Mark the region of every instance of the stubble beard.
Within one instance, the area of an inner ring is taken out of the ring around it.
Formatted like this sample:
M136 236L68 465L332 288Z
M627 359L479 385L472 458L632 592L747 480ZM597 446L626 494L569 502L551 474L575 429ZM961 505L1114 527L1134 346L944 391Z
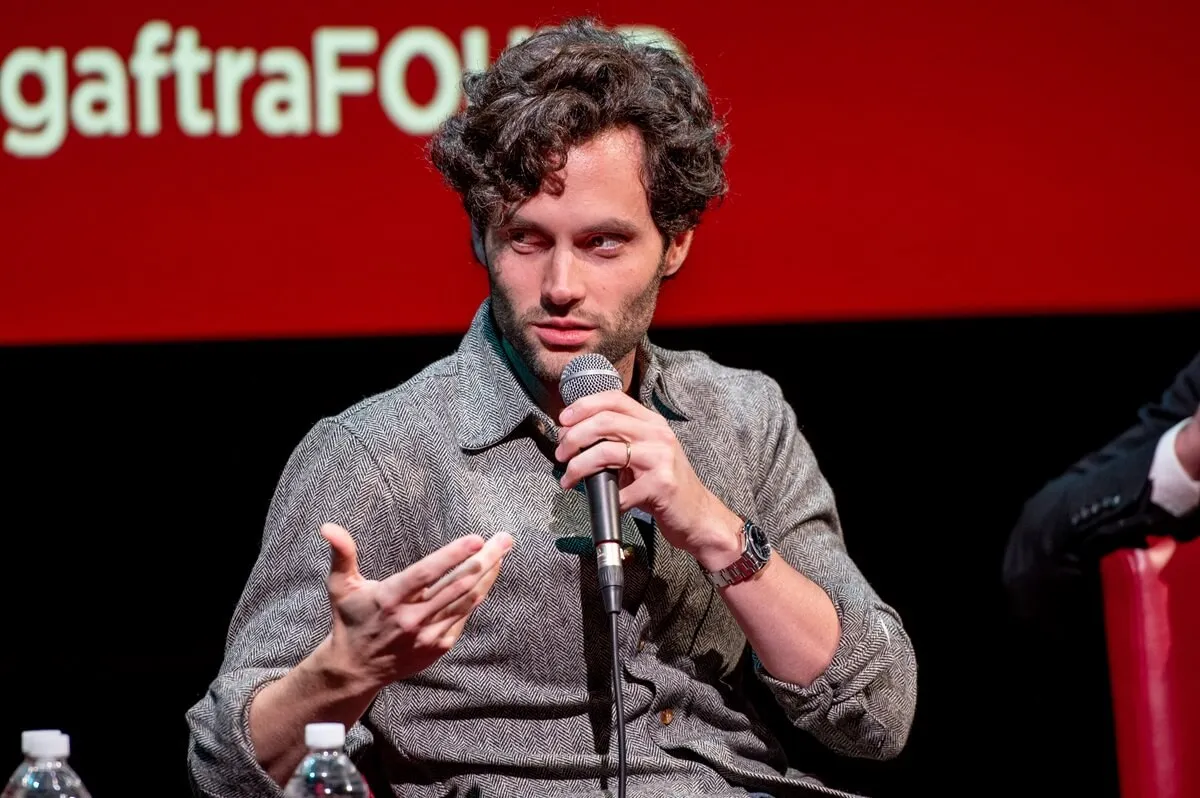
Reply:
M563 369L571 359L586 352L599 353L615 364L635 350L645 335L652 320L662 282L662 263L653 278L640 293L623 306L615 319L598 318L590 315L556 313L541 306L520 316L509 298L495 281L489 269L489 281L493 317L499 330L534 376L545 385L554 385L559 381ZM534 323L564 315L595 327L598 341L582 350L560 351L547 350L530 327Z

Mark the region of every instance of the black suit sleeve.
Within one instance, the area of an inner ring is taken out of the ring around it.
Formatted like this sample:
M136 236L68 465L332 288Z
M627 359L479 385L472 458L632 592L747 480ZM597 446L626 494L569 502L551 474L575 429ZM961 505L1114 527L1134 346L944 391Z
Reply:
M1194 536L1195 523L1181 524L1149 501L1150 486L1148 476L1158 441L1170 427L1195 413L1200 399L1200 355L1196 356L1158 401L1140 407L1137 423L1099 450L1085 456L1028 500L1008 541L1003 570L1004 583L1020 615L1032 615L1055 597L1086 569L1092 569L1101 555L1124 546L1144 544L1146 535L1175 534Z

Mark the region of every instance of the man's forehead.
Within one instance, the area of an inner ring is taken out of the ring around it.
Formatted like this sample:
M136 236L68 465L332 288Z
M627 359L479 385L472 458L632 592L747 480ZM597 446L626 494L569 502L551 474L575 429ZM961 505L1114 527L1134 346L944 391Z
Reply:
M642 161L643 149L640 134L621 130L606 132L569 149L564 166L546 177L540 190L530 198L508 210L504 224L518 217L528 218L569 207L574 214L602 217L628 217L631 221L648 210L648 198L643 180Z
M589 173L600 170L626 169L640 172L643 160L644 148L642 136L636 128L629 126L607 129L588 139L569 148L566 154L566 162L557 173L567 180L573 174Z

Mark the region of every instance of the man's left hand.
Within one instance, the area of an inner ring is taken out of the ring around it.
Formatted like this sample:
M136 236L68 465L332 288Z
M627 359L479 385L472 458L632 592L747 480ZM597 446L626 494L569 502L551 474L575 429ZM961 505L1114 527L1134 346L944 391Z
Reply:
M636 507L652 515L664 537L673 545L692 554L706 570L720 570L740 557L742 521L702 484L665 419L621 391L606 391L581 398L560 413L561 432L555 457L568 465L561 481L563 489L571 489L587 476L610 468L620 470L620 507L623 512Z

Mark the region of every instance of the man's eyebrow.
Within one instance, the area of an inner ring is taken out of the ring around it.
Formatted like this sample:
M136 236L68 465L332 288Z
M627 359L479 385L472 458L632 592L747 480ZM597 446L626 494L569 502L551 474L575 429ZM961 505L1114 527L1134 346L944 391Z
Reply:
M628 220L617 217L608 217L585 225L580 229L578 234L583 234L603 232L614 233L633 238L639 231L638 226ZM529 229L544 235L547 233L544 227L532 220L515 213L511 218L501 225L501 229Z

